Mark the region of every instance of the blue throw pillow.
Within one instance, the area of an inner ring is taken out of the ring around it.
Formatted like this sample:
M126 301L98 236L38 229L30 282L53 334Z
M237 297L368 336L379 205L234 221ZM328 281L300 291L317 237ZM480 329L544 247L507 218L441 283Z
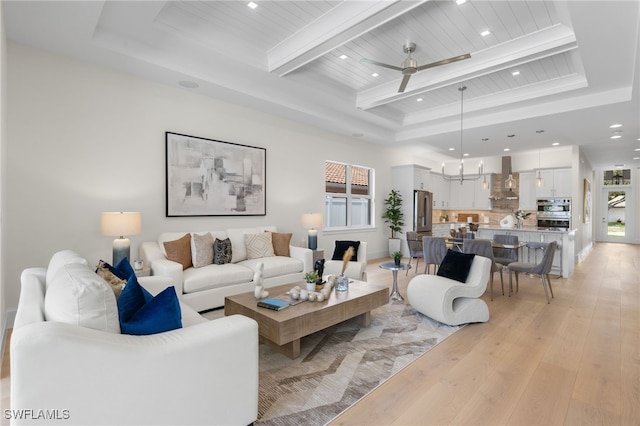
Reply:
M180 306L177 295L173 286L167 288L154 297L138 283L136 276L128 261L124 260L114 267L124 274L129 274L126 285L117 301L119 320L122 334L144 335L153 334L176 329L182 327Z
M170 286L161 292L137 311L133 315L130 319L121 324L121 332L125 334L138 335L146 335L164 332L182 328L180 307L174 285Z
M473 253L463 253L449 249L438 269L437 275L465 283L469 273L473 259L476 255Z

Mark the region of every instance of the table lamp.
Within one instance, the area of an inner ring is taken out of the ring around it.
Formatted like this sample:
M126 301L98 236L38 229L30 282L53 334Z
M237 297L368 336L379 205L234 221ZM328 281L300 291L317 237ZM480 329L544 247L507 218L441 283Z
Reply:
M113 266L126 257L130 260L130 240L124 236L141 234L141 212L103 212L101 216L101 234L107 236L114 236L119 237L113 240Z
M321 213L306 213L302 215L302 226L306 229L308 229L308 248L312 250L317 250L317 229L315 228L320 228L323 224L323 218Z

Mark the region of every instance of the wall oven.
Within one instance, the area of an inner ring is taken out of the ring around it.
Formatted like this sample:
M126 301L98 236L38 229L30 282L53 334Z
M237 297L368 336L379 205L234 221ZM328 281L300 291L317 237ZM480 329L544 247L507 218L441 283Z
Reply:
M537 199L537 217L538 227L548 229L569 229L571 222L571 199L565 198L551 199Z

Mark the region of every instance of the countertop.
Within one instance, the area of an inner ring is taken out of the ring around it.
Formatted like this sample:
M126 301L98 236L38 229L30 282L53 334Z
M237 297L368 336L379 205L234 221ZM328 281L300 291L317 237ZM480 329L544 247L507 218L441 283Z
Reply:
M479 229L495 230L504 231L513 231L536 232L544 232L555 233L568 234L576 232L577 229L552 228L548 228L532 226L525 226L522 228L515 228L517 227L509 228L505 228L498 226L494 225L480 224Z

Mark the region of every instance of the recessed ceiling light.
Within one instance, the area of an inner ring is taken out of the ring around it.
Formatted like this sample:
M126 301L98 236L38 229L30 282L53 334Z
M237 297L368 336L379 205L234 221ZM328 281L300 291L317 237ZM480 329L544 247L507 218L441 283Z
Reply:
M636 148L636 149L633 150L635 151L640 151L640 148Z
M558 142L554 142L553 141L552 146L558 146L561 144Z
M468 157L469 155L469 153L464 153L463 155L464 157Z
M456 4L458 5L462 5L462 4L466 3L466 0L456 0Z
M520 71L516 71L518 70L512 72L513 77L514 76L516 76L520 75Z
M610 139L617 139L622 138L622 135L617 134L615 135L610 136Z
M417 98L416 101L418 102L422 102L423 100L423 98Z
M640 157L633 157L633 160L640 160Z
M456 148L451 147L447 150L452 151L456 150L454 149Z
M191 81L179 81L178 84L183 87L191 89L194 89L199 87L198 83Z
M377 73L373 73L372 75L373 77L377 77L380 75Z
M256 9L258 6L257 4L252 1L248 3L247 6L252 9Z
M489 30L485 30L481 32L480 35L484 37L488 36L490 33L490 31Z
M344 59L348 58L348 56L344 54L343 54L339 56L339 58L344 60Z
M618 123L614 124L613 124L608 127L612 129L622 127L622 124L616 124Z
M504 148L503 151L508 152L511 150L508 148Z

